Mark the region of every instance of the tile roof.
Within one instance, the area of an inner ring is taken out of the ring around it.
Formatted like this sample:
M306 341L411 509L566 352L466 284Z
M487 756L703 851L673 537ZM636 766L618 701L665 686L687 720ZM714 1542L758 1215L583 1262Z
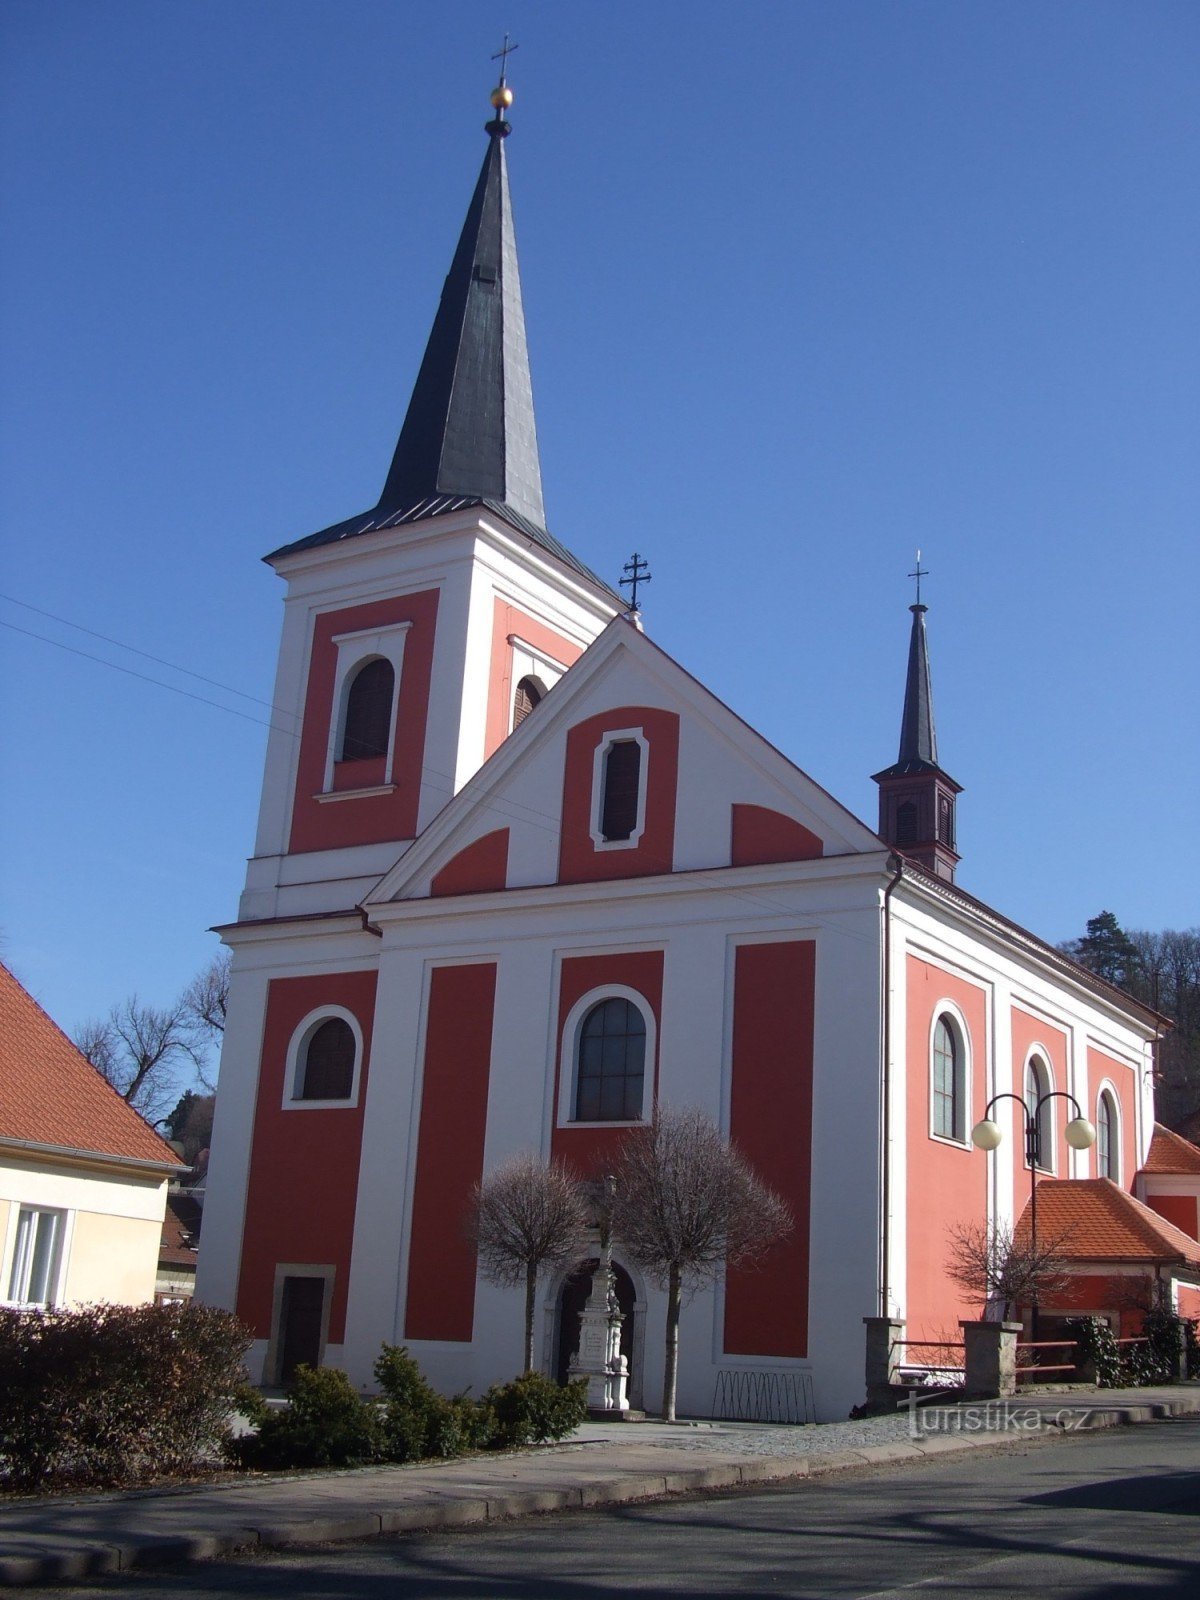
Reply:
M1200 1175L1200 1148L1188 1139L1156 1122L1146 1161L1142 1169L1143 1173L1171 1175L1190 1174Z
M159 1265L190 1267L195 1270L201 1217L201 1210L194 1197L180 1191L168 1190L159 1255Z
M179 1165L177 1155L113 1089L6 968L0 965L0 1142L15 1141L54 1146L163 1165Z
M1068 1260L1142 1262L1183 1261L1200 1270L1200 1244L1107 1178L1079 1180L1042 1179L1037 1186L1039 1239L1064 1236L1063 1254ZM1029 1239L1030 1209L1027 1203L1015 1230L1016 1239Z

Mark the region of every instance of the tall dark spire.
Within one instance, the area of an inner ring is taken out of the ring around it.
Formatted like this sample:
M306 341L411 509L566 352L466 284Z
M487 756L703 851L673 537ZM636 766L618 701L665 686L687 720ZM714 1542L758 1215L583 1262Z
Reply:
M378 510L390 515L423 501L449 496L499 502L541 529L545 522L523 310L504 143L511 127L501 114L504 98L487 127L489 144L445 285Z
M962 787L938 766L928 645L925 624L926 606L918 600L911 608L912 621L898 759L896 763L873 776L880 787L878 831L883 839L940 877L953 881L959 856L956 850L956 798Z
M910 607L913 618L911 631L898 763L915 769L937 765L937 755L928 649L924 618L928 607L918 603Z
M442 295L388 475L376 507L275 550L267 560L476 506L487 509L618 603L621 597L546 530L523 309L504 143L511 129L504 114L514 99L503 77L490 99L495 113L485 126L489 143Z

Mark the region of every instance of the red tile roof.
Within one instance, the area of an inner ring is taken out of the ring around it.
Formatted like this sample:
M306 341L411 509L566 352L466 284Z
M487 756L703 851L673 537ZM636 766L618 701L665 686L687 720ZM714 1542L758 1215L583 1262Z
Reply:
M168 1190L159 1255L159 1266L181 1266L195 1269L201 1216L200 1207L192 1196L176 1191Z
M100 1075L6 968L0 965L0 1142L8 1140L61 1147L162 1165L179 1164L176 1154Z
M1180 1260L1200 1269L1200 1243L1143 1204L1107 1178L1079 1180L1042 1179L1037 1185L1039 1241L1061 1236L1063 1240L1062 1254L1070 1261L1172 1262ZM1019 1240L1029 1238L1030 1210L1027 1204L1014 1232Z
M1143 1172L1167 1175L1191 1174L1200 1175L1200 1149L1188 1139L1156 1123Z

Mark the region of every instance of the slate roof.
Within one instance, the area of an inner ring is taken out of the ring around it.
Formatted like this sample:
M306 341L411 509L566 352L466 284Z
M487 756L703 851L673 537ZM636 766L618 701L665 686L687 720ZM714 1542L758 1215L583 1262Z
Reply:
M118 1095L7 969L0 965L0 1144L8 1141L45 1145L166 1166L179 1166L178 1157L168 1144Z
M1200 1175L1200 1149L1188 1139L1157 1123L1154 1126L1151 1142L1146 1161L1142 1169L1143 1173L1169 1175Z
M505 153L508 123L496 118L487 125L489 144L442 294L385 485L376 507L274 550L267 560L469 507L485 507L610 595L614 592L565 548L546 528L522 297Z
M929 656L925 622L926 606L918 603L909 607L913 617L911 629L899 750L897 762L874 776L876 781L881 778L907 776L936 771L946 777L938 763Z
M1037 1186L1039 1240L1068 1234L1061 1253L1070 1261L1155 1262L1183 1262L1200 1271L1200 1243L1130 1195L1110 1178L1077 1180L1042 1179ZM1028 1241L1030 1230L1030 1211L1028 1203L1015 1229L1015 1238Z

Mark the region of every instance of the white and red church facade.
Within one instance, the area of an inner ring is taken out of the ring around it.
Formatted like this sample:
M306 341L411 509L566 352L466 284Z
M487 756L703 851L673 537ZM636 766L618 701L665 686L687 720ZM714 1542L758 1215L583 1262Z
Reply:
M979 1310L946 1276L947 1227L962 1220L1016 1219L1030 1195L1020 1123L1009 1100L994 1111L1007 1136L995 1154L974 1148L969 1132L995 1094L1067 1090L1103 1136L1083 1152L1065 1144L1066 1100L1048 1102L1042 1167L1089 1208L1108 1180L1141 1218L1156 1214L1131 1196L1153 1135L1153 1045L1162 1021L956 887L955 784L937 764L923 611L914 606L900 761L880 775L880 833L857 819L654 644L620 598L545 530L505 158L506 124L499 113L379 506L268 557L288 587L258 834L237 921L221 929L234 961L198 1281L200 1298L234 1308L255 1332L254 1375L271 1384L299 1358L339 1365L365 1385L381 1342L405 1342L440 1388L478 1392L521 1366L521 1296L482 1279L464 1224L473 1186L513 1154L531 1150L587 1174L605 1172L623 1135L663 1104L704 1108L791 1209L794 1229L754 1271L732 1271L685 1307L679 1378L680 1412L710 1415L722 1373L776 1371L810 1377L819 1416L838 1417L863 1398L863 1317L903 1316L911 1340L941 1338ZM665 1295L621 1255L633 1403L659 1404ZM543 1370L561 1371L579 1309L565 1275L544 1282L538 1342ZM1152 1275L1187 1309L1200 1264L1165 1220ZM1106 1286L1129 1262L1079 1257L1080 1304L1115 1313Z

